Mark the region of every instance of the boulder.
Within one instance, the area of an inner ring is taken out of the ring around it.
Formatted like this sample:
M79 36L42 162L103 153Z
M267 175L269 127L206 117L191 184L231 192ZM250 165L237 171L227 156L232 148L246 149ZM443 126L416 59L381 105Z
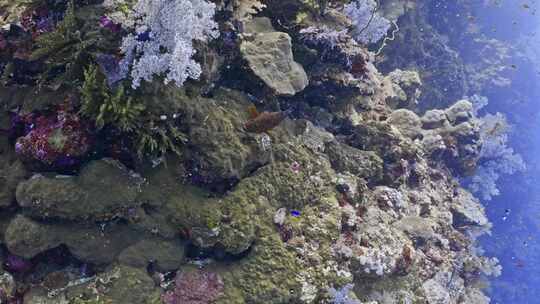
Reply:
M48 177L41 175L36 175L18 185L16 193L17 202L31 217L42 218L54 218L70 220L84 219L99 220L104 220L112 218L122 211L138 205L136 198L139 192L143 179L138 175L130 171L117 161L106 159L91 162L83 168L78 176L67 176L59 175L52 177Z
M21 215L17 215L10 223L6 231L5 239L5 243L10 252L16 255L26 258L32 258L38 254L63 244L67 247L74 256L85 262L97 264L107 264L112 262L123 249L139 241L143 236L130 229L125 225L116 224L112 224L101 226L85 226L73 224L47 224L38 222Z
M158 239L144 239L122 251L117 260L122 264L138 268L145 269L151 261L158 271L165 272L174 270L179 268L185 257L185 248L180 241L169 241Z
M265 32L258 32L241 43L240 50L242 57L246 60L251 71L278 95L292 96L301 91L308 85L308 77L302 66L293 59L292 46L291 38L287 33L279 32Z

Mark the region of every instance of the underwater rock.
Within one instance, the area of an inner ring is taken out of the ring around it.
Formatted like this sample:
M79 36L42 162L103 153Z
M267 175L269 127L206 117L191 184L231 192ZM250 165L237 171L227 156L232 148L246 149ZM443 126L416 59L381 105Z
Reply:
M422 285L424 292L426 296L427 303L432 304L451 304L451 298L447 288L442 285L434 279L431 279L427 281Z
M208 270L180 270L176 276L174 289L164 294L161 300L166 304L211 304L222 295L224 286L223 282L219 274L207 271Z
M301 65L294 61L292 50L292 45L290 36L286 33L273 31L275 32L257 32L252 37L248 37L240 44L240 51L243 57L248 63L251 70L258 77L271 89L278 95L292 96L301 91L308 85L308 79L306 74Z
M101 226L88 226L72 224L47 224L38 222L30 219L24 216L19 215L13 219L6 230L5 243L10 252L26 258L32 258L38 254L63 244L65 244L73 255L82 261L98 264L110 264L123 249L139 241L143 236L123 225L118 225L112 224Z
M310 121L304 120L295 120L295 123L291 127L295 129L295 134L300 138L301 142L314 152L325 152L326 144L335 140L334 135L323 128L315 126Z
M466 288L466 290L463 296L462 295L461 303L466 304L489 304L490 302L490 298L483 294L480 290L472 288Z
M392 209L402 209L407 208L408 204L408 200L404 194L400 191L398 189L394 189L386 186L376 186L373 191L373 195L377 202L379 207L383 210Z
M164 272L171 271L179 268L184 260L185 252L185 248L178 240L168 241L157 239L144 239L122 251L118 257L119 263L133 267L144 269L151 263L157 271Z
M434 229L437 225L432 220L428 218L424 218L417 216L408 216L404 217L394 224L394 226L405 232L409 234L412 238L421 239L425 241L438 238L436 233Z
M354 126L352 135L348 138L347 143L353 147L362 150L369 151L373 151L386 162L387 161L396 161L402 159L414 159L415 148L412 143L402 136L397 129L392 127L392 125L385 121L381 122L375 121L368 121L365 123Z
M9 250L11 252L25 258L31 258L42 252L60 245L60 243L56 240L56 236L49 234L46 228L31 220L21 215L17 215L10 223L5 232L5 243Z
M483 227L489 229L490 225L485 213L484 209L479 201L469 192L463 189L458 189L456 198L454 200L451 210L453 214L453 226L457 229L464 228L464 226L474 226Z
M27 174L23 164L17 160L11 161L6 157L0 153L0 207L8 207L15 202L15 193L17 185L22 181L23 181Z
M212 99L198 98L199 99L186 98L179 100L185 111L183 122L187 127L190 140L189 148L185 154L191 158L190 178L194 184L209 186L219 193L229 189L239 180L250 174L254 170L270 161L270 148L271 142L266 134L251 134L244 131L244 125L248 120L248 109L251 104L246 95L236 91L228 90L219 90Z
M413 112L409 110L404 109L400 109L392 112L387 121L398 129L403 135L408 137L414 139L421 137L421 131L422 123L419 117Z
M99 275L95 282L99 285L103 283L104 289L101 295L105 302L108 301L112 303L126 303L139 304L156 303L159 296L159 292L152 278L148 276L146 271L139 269L120 265L112 268L109 271Z
M113 265L105 271L94 277L86 279L80 279L69 282L68 287L58 289L50 291L43 287L37 285L24 295L24 303L37 304L80 303L108 303L131 304L140 304L159 303L160 293L151 277L147 275L146 271L135 268L119 265Z
M349 173L338 173L336 176L336 188L338 192L342 193L346 197L349 202L355 202L360 199L362 193L363 188L367 187L367 183L365 180L361 179L354 175Z
M436 110L432 110L426 111L426 112L421 118L422 124L422 128L427 130L436 129L448 126L449 122L448 122L446 114L444 110L434 109Z
M146 172L148 183L144 186L139 199L151 210L155 208L153 215L162 219L154 232L160 236L162 227L172 227L174 234L164 237L177 237L178 231L183 238L190 241L196 246L207 251L218 247L224 252L231 254L239 254L245 251L252 245L255 235L255 222L251 219L255 218L255 204L258 197L241 193L237 193L237 189L220 198L213 197L210 192L197 187L178 183L180 177L174 174L172 167L160 166ZM138 225L136 220L134 225Z
M363 178L371 182L376 182L382 178L383 162L377 154L370 151L363 151L344 144L334 141L326 144L326 154L328 155L333 168L340 173L349 172L361 178Z
M449 122L453 125L457 125L464 122L471 120L474 116L474 109L472 103L466 100L459 100L444 111Z
M71 220L82 219L104 220L112 218L121 211L138 205L136 198L140 190L143 179L138 175L130 171L117 161L109 159L104 159L91 162L83 168L78 176L65 176L59 175L52 177L37 175L19 184L16 195L17 201L24 210L33 217L42 218L58 218Z
M0 302L3 303L9 303L8 300L9 299L15 295L16 289L16 284L15 280L12 275L7 272L3 271L0 274Z
M480 156L481 145L479 123L475 116L472 104L465 100L461 100L444 110L435 110L427 111L421 119L423 129L421 142L425 150L434 159L441 160L446 163L449 168L459 174L467 175L473 171Z
M12 126L11 120L8 115L0 114L0 208L10 207L15 201L15 191L18 184L20 182L27 176L27 172L20 160L18 160L10 142L9 137L12 133L10 129Z
M404 71L397 69L390 73L385 77L391 84L393 93L386 97L385 101L391 108L396 109L406 108L412 110L416 108L421 94L420 86L421 88L422 84L419 73L415 71Z

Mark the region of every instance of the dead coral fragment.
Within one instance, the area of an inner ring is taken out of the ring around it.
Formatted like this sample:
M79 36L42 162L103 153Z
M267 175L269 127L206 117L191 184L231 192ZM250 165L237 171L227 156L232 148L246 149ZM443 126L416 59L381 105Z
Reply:
M163 303L168 304L207 304L212 303L223 294L224 285L222 280L218 274L202 270L196 270L194 271L178 272L176 277L174 290L167 292L162 298Z

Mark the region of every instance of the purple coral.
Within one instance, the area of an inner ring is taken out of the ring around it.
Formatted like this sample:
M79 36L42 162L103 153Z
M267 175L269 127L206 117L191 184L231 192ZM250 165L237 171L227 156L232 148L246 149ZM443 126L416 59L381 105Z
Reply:
M87 125L76 115L64 109L60 109L52 115L37 115L29 114L24 118L25 126L24 136L18 138L15 144L16 153L25 161L40 163L52 169L68 169L79 163L81 159L85 157L90 150L91 138Z
M59 21L63 18L62 14L50 10L45 6L40 6L38 7L29 9L24 12L21 17L21 25L24 30L30 33L34 39L43 34L53 31Z
M99 25L102 27L107 29L114 33L116 33L120 31L121 29L121 25L114 23L110 18L106 16L102 16L99 21Z
M31 270L33 266L32 262L28 260L13 254L9 253L7 256L3 266L5 270L6 270L12 273L25 273Z
M219 275L215 273L203 270L186 271L178 271L175 281L175 288L162 296L163 303L168 304L210 304L220 297L223 292L224 286L223 282Z

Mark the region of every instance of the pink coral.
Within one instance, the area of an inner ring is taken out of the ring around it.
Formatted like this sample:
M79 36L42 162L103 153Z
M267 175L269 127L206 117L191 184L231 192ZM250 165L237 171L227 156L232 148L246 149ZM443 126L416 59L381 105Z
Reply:
M91 138L87 126L77 115L61 108L52 115L28 115L25 119L28 131L26 135L18 138L15 145L15 149L18 155L27 161L36 161L53 168L68 168L77 164L81 159L85 157L90 148Z
M175 288L162 296L163 303L168 304L210 304L220 297L223 292L224 284L218 274L202 270L198 270L194 271L186 271L188 272L178 271L175 282Z

